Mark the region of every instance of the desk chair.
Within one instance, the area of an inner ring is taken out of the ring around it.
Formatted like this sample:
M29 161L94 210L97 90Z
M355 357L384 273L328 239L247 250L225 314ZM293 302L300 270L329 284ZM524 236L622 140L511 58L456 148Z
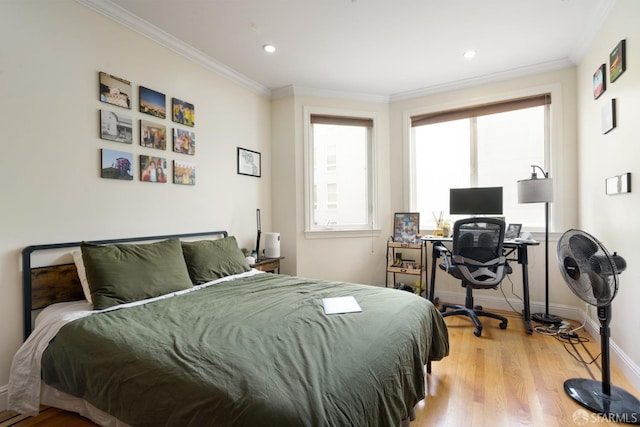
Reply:
M462 281L462 286L466 288L466 300L464 306L449 304L444 304L441 310L443 317L454 315L467 315L475 325L474 335L480 338L482 331L482 325L478 317L482 316L501 320L499 327L504 330L509 322L505 317L485 311L479 306L473 306L473 289L496 289L507 273L511 273L511 269L507 263L503 251L503 244L505 229L504 221L491 218L468 218L457 221L454 225L453 242L453 248L451 252L442 244L436 249L442 252L444 262L439 267ZM454 310L447 311L448 307Z

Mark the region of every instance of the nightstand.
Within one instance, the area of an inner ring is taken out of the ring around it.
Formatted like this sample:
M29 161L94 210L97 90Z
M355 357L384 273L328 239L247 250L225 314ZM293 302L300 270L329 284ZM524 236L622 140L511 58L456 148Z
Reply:
M250 265L251 267L261 271L273 273L279 273L280 269L280 260L284 259L284 257L279 257L277 258L263 258L259 260L255 263Z

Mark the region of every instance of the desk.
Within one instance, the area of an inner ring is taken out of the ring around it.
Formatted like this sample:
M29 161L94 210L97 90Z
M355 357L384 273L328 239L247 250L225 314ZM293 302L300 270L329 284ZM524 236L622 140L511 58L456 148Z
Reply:
M517 261L521 266L522 270L523 300L524 309L523 310L523 317L527 334L532 334L533 330L531 323L530 303L528 273L528 246L538 246L540 243L534 240L505 239L503 246L505 255L508 259ZM439 301L435 296L435 281L437 265L437 261L440 256L440 252L435 248L439 245L453 241L452 237L447 238L434 236L428 236L421 238L426 242L432 242L432 260L428 297L435 305ZM509 258L511 254L515 254L515 258Z

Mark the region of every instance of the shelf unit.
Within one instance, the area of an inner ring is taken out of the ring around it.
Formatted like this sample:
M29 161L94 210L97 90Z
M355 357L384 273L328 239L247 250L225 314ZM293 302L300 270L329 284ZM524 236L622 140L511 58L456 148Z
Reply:
M395 242L391 236L387 241L386 268L386 287L396 287L397 283L397 275L412 276L411 283L406 283L415 288L420 295L426 294L426 247L424 242L416 243L411 243ZM419 282L421 286L416 286L414 282Z

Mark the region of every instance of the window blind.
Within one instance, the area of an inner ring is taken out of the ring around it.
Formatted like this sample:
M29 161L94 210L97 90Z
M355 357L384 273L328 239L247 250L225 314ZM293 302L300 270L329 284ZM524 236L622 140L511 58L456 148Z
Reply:
M411 126L413 127L426 125L481 116L506 112L521 109L551 104L551 94L547 93L534 96L514 99L492 103L436 112L414 116L411 117Z
M310 117L310 122L314 124L339 125L348 126L373 127L373 119L368 118L348 117L342 116L320 115L312 114Z

